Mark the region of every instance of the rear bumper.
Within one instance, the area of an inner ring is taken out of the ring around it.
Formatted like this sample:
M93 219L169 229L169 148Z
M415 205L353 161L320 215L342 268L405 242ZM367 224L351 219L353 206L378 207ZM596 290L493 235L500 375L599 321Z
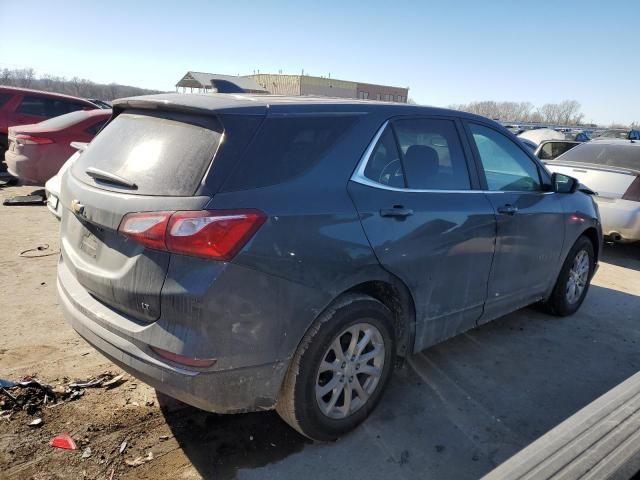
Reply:
M153 354L148 345L137 340L135 335L126 335L121 328L111 328L111 325L120 326L131 321L120 314L106 307L91 296L75 280L63 264L60 264L58 278L58 294L63 314L72 327L89 343L121 368L159 391L201 409L218 413L236 413L272 409L275 405L278 394L288 363L281 361L255 366L212 371L192 369L169 362ZM154 326L137 324L131 329L140 331Z
M8 150L5 153L5 162L7 167L7 171L13 176L19 178L20 182L24 184L37 184L38 176L36 163L28 157Z
M613 199L596 197L596 201L601 215L603 234L606 237L613 237L620 235L619 241L625 242L640 241L640 202L618 199Z

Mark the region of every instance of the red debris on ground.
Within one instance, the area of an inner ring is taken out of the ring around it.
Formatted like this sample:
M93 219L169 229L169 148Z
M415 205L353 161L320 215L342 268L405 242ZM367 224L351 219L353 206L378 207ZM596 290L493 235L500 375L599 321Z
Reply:
M50 440L49 445L55 448L59 448L71 450L75 450L78 448L73 440L68 433L64 433L57 436Z

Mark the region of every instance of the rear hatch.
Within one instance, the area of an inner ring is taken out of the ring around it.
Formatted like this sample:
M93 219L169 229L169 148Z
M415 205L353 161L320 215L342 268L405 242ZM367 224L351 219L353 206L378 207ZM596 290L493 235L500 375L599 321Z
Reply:
M104 304L144 322L154 321L160 316L160 294L169 265L171 253L148 248L119 234L118 228L124 215L133 212L186 210L201 210L210 199L210 194L204 192L202 181L221 142L223 129L219 119L211 115L151 110L124 110L112 120L78 157L61 184L61 201L63 206L61 232L61 268L67 268L85 289Z

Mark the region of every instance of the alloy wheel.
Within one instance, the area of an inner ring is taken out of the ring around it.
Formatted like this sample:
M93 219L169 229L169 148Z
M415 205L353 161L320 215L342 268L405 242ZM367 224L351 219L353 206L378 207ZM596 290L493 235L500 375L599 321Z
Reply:
M321 411L326 416L333 419L342 419L347 417L364 406L375 391L379 383L383 370L385 359L385 347L383 338L379 330L373 325L366 323L359 323L348 327L335 337L323 356L317 373L315 391L316 400Z
M589 254L584 250L580 250L576 255L574 259L573 264L569 272L569 276L567 280L565 294L568 303L575 304L580 298L587 285L590 268L590 263Z

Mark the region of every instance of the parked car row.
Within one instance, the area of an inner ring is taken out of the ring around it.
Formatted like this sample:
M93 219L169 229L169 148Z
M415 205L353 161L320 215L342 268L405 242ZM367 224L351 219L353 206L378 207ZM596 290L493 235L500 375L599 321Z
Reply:
M8 128L8 149L5 154L5 161L8 173L19 178L23 184L34 185L42 185L58 172L60 168L75 151L71 146L71 142L90 142L111 116L111 110L99 109L74 111L36 124L12 127Z
M546 162L547 168L551 171L573 176L583 184L597 193L595 197L602 219L603 234L609 239L618 242L631 242L640 241L640 142L603 137L577 146L551 161Z
M620 129L605 131L593 140L585 142L572 141L563 139L563 134L552 129L542 128L526 131L518 135L519 140L539 158L545 162L551 171L570 175L576 178L583 184L597 193L596 198L602 218L604 235L607 239L617 242L631 242L640 241L640 142L636 140L636 134L640 132L633 130L629 131Z
M57 172L61 165L73 153L69 143L73 141L89 142L111 114L109 104L95 99L89 100L66 95L20 88L0 86L0 154L6 158L0 170L7 168L10 174L18 178L22 183L42 185Z
M112 109L76 111L33 125L8 128L7 165L27 182L38 182L56 172L41 165L51 157L71 157L47 183L48 207L61 221L61 250L58 271L58 292L64 315L81 336L116 363L159 390L205 410L224 413L276 409L283 419L304 435L317 440L333 440L361 423L377 404L392 373L396 356L406 356L529 304L540 303L555 315L572 315L584 301L600 255L603 231L613 240L633 240L640 202L640 171L635 169L639 145L629 140L574 142L526 135L522 140L536 146L531 150L496 122L463 112L407 105L286 97L171 94L116 100Z

